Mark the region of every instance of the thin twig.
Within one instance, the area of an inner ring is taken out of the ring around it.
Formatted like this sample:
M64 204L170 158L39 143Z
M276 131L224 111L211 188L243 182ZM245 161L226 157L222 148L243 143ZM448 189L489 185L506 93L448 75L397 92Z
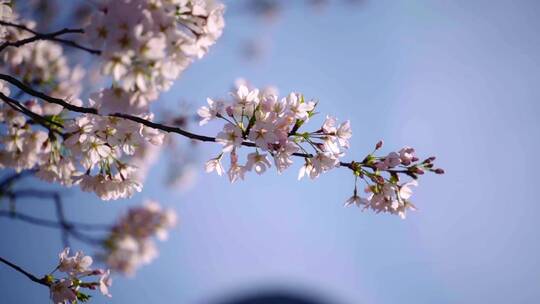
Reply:
M0 217L7 217L13 219L15 219L35 225L46 227L54 228L58 228L62 229L62 225L56 221L48 220L35 217L18 212L12 211L6 211L2 210L1 212L0 210Z
M59 123L46 118L30 110L24 106L16 100L11 98L0 92L0 99L1 99L16 111L20 112L28 116L41 125L45 128L52 132L59 133L62 135L62 133L48 125L49 124L56 126L60 128L64 127Z
M56 214L58 219L63 228L62 231L62 239L65 246L66 247L70 247L69 244L69 233L72 228L72 226L67 223L64 214L62 202L58 193L53 193L52 195L53 201L54 199Z
M16 181L25 177L33 175L38 170L24 170L26 171L19 172L13 173L15 174L10 175L0 182L0 191L6 190L4 188L8 187L13 183Z
M91 54L96 55L100 55L101 51L83 46L74 41L61 38L57 37L67 34L83 34L85 30L81 29L71 29L65 28L61 30L55 32L49 33L40 33L30 29L24 25L12 23L4 21L0 21L0 25L13 27L32 33L34 36L24 39L16 41L6 41L0 45L0 52L9 47L19 47L24 45L30 43L40 40L49 40L61 43L71 47L77 48L85 51Z
M5 217L18 220L39 226L61 229L63 228L62 224L57 221L35 217L20 212L0 210L0 217ZM68 224L75 229L81 230L98 231L106 231L111 229L111 226L102 224L98 224L82 223L70 221L69 220Z

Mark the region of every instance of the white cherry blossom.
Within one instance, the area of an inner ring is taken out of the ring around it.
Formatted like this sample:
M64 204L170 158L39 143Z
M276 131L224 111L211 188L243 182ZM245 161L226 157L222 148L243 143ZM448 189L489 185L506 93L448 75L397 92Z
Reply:
M224 110L224 103L218 100L215 101L209 98L207 98L207 100L208 106L204 106L200 108L197 112L200 117L202 118L199 124L201 126L207 123L211 120L215 119L218 115L222 115Z
M255 153L250 153L248 156L248 160L246 164L246 170L250 171L253 170L259 175L264 173L265 172L267 168L271 167L270 161L268 160L267 155L266 153L261 154L257 152L253 152Z
M240 147L243 141L242 135L242 131L239 127L229 123L224 126L224 127L222 132L218 133L216 137L216 141L224 146L223 148L223 152L231 152L235 148Z

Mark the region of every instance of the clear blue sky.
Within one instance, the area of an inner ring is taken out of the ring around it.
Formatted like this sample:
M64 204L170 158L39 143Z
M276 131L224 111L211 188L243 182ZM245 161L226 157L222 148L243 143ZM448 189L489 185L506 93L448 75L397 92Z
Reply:
M352 192L352 180L347 170L336 170L314 181L296 182L297 166L280 176L274 170L261 177L250 174L245 182L232 185L224 178L203 174L203 162L218 152L219 146L200 145L200 176L194 188L184 192L171 191L162 185L166 162L159 162L143 192L130 201L101 202L76 190L67 191L67 207L73 219L105 222L113 219L118 212L148 196L177 209L181 220L168 242L159 244L160 258L142 269L134 279L115 278L112 300L96 295L94 303L205 303L221 297L276 286L313 293L340 303L537 303L540 299L540 253L538 217L540 210L537 190L540 102L540 20L540 3L536 1L410 1L377 0L355 8L334 6L320 14L296 8L287 11L271 28L254 18L230 14L223 37L204 59L193 64L164 98L172 109L180 97L200 106L207 96L224 96L235 78L242 76L259 85L274 84L284 93L294 90L319 99L321 112L352 120L354 134L348 158L362 158L378 139L385 139L385 152L407 144L416 147L422 157L436 154L447 175L423 177L414 199L420 210L411 214L407 220L342 208L342 203ZM61 246L58 232L0 219L0 253L37 274L51 269ZM48 291L5 267L0 267L1 303L45 303ZM237 55L244 38L264 35L271 49L261 61L248 63ZM52 217L52 206L29 201L20 208ZM211 134L218 125L198 129L199 133Z

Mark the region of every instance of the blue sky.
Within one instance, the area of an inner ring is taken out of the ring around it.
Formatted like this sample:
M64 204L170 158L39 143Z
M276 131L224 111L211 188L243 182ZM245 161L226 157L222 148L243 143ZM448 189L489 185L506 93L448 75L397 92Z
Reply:
M217 154L220 148L211 144L200 144L198 154L199 182L189 191L174 191L162 185L167 162L158 162L143 192L128 201L102 202L75 189L66 192L67 210L73 219L101 222L111 221L121 211L145 198L153 198L179 211L180 223L167 242L159 244L160 257L132 279L116 277L111 301L96 295L94 303L207 303L225 296L269 288L280 287L313 294L338 303L533 303L540 299L540 247L538 236L537 152L540 143L539 124L540 37L538 33L540 5L537 1L369 1L354 9L339 4L319 13L297 8L288 10L271 26L251 17L230 13L224 35L204 59L193 64L162 99L173 110L180 98L201 106L207 96L225 96L235 78L243 76L258 86L275 85L284 94L294 90L320 100L319 111L352 121L354 135L347 159L363 157L380 138L385 140L385 152L407 145L414 146L421 156L436 155L447 175L423 177L413 198L419 209L405 220L341 207L344 200L351 194L353 181L348 170L335 170L314 181L296 182L297 166L280 176L273 170L263 176L248 175L246 181L232 185L224 178L203 173L203 161ZM58 233L0 218L0 253L35 273L44 273L52 268L61 245ZM5 267L0 267L0 290L5 303L43 303L48 291ZM246 62L238 54L242 40L260 35L270 49L260 61ZM21 208L42 216L53 215L51 205L25 201ZM192 126L198 133L211 134L220 126L216 124L201 128ZM320 124L321 116L311 124Z

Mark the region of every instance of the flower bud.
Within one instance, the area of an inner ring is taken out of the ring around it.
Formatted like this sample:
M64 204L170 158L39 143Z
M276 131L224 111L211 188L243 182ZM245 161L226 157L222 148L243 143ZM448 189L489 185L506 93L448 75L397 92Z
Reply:
M377 176L372 176L371 179L375 182L381 185L383 185L385 182L384 178L382 176L376 175Z
M106 272L102 269L96 269L92 271L91 275L102 275Z
M443 174L445 173L444 169L440 168L438 168L432 171L435 172L437 174Z
M381 140L378 142L377 143L375 147L375 150L377 150L381 148L382 148L383 144L383 140Z
M423 163L429 163L433 162L436 158L437 157L434 156L430 157L424 160Z
M233 117L234 115L234 111L232 106L228 106L226 109L226 112L228 116Z

